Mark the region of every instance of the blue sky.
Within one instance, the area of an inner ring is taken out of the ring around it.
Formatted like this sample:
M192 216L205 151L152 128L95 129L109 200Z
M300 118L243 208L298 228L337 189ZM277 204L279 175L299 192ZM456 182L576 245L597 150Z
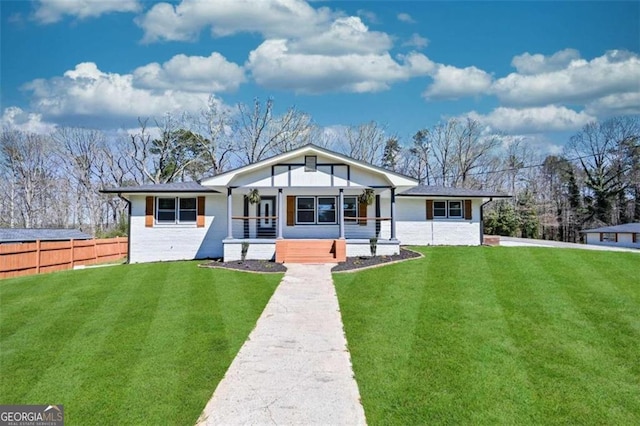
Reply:
M107 129L136 127L137 117L156 116L172 111L197 112L212 94L223 107L273 97L278 112L293 106L309 114L320 127L335 127L377 121L406 143L416 131L451 117L471 117L481 121L487 130L527 137L541 152L555 149L586 123L615 115L640 114L640 2L407 1L354 1L234 0L157 2L130 0L54 0L46 1L1 1L1 105L3 125L34 131L47 131L58 125L78 125Z

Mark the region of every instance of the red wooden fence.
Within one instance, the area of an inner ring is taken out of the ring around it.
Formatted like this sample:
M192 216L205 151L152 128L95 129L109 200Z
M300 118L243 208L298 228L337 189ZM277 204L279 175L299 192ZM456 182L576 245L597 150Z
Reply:
M5 278L71 269L75 266L82 265L90 265L123 259L127 254L128 240L125 236L107 239L52 241L38 241L30 243L4 244L0 245L0 279Z

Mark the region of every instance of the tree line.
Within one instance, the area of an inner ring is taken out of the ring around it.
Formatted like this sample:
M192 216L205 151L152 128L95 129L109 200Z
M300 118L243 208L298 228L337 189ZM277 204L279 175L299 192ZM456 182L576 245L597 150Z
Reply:
M292 107L276 115L272 98L223 110L213 99L198 114L166 115L159 119L141 118L137 129L115 134L87 128L61 127L46 135L5 128L0 137L0 227L76 227L97 236L120 235L126 232L126 203L117 197L99 192L100 188L151 183L164 183L197 180L210 176L312 143L415 178L425 185L438 185L505 192L513 196L510 200L491 203L485 208L485 232L495 234L574 241L580 239L579 230L588 227L640 221L640 122L637 116L615 117L586 125L569 139L561 154L541 156L526 138L488 132L478 121L471 119L451 119L419 130L406 142L375 121L341 128L325 129L317 126L309 115Z

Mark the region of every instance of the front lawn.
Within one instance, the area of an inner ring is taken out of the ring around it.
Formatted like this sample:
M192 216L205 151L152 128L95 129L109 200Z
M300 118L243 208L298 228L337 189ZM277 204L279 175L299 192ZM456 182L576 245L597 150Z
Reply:
M419 249L426 258L356 273L334 275L349 347L367 418L371 424L640 424L640 254L522 247L439 247Z
M0 404L64 404L65 418L69 424L193 424L259 317L282 275L264 275L200 268L193 261L137 265L126 265L25 277L0 281Z

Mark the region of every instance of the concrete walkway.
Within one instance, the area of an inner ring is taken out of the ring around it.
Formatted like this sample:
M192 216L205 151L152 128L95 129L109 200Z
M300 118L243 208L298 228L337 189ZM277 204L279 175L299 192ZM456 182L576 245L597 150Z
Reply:
M330 271L333 264L287 264L287 272L266 307L255 328L241 349L198 420L198 425L262 424L295 425L329 424L342 425L366 424L364 412L359 400L359 391L354 378L335 291Z

